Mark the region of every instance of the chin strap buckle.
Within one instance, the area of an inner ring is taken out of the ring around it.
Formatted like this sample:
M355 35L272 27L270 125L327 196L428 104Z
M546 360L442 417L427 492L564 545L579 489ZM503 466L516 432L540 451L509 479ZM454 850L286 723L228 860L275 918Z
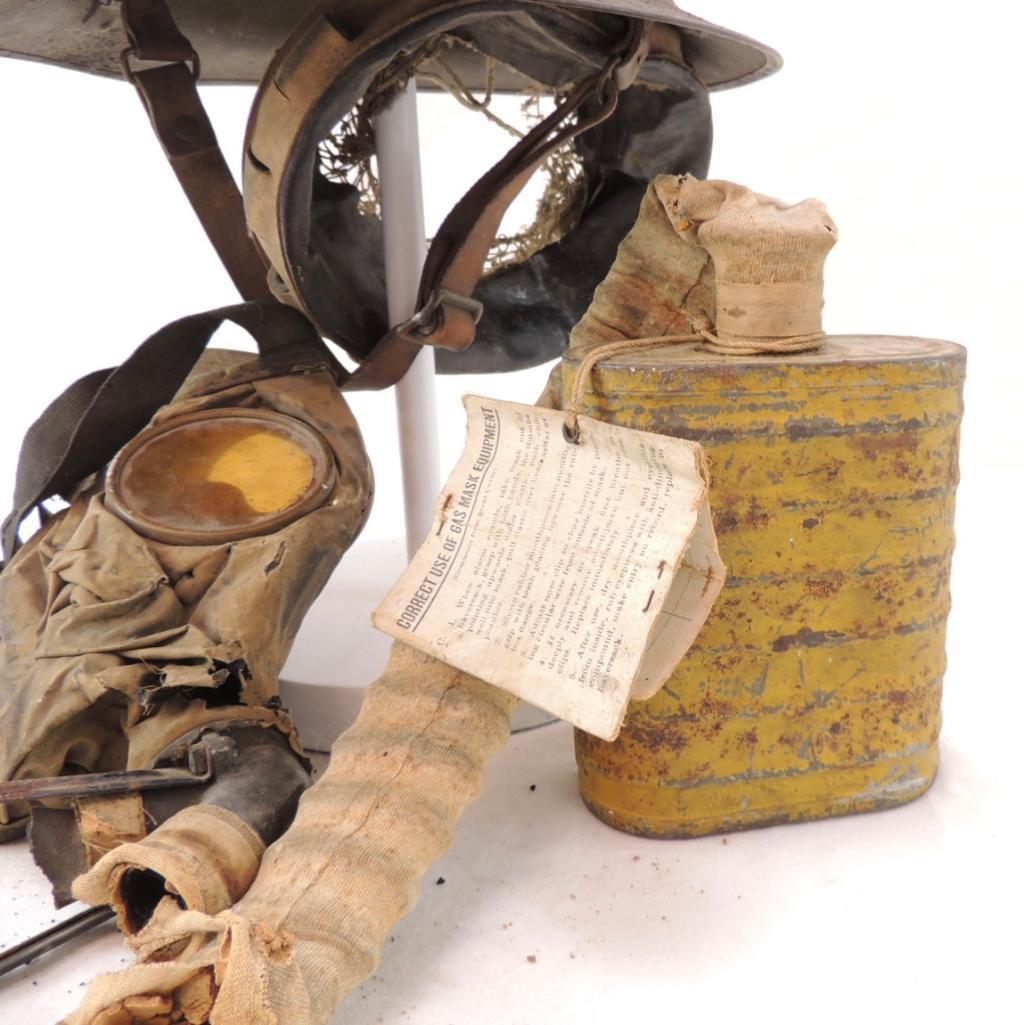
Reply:
M395 329L400 333L410 337L421 344L435 344L431 339L444 324L446 307L468 313L472 318L474 326L480 322L484 312L484 304L470 297L463 296L444 288L437 288L431 294L425 305L406 321Z
M611 71L611 76L616 88L621 92L631 87L635 82L650 53L652 22L635 19L631 24L622 53Z

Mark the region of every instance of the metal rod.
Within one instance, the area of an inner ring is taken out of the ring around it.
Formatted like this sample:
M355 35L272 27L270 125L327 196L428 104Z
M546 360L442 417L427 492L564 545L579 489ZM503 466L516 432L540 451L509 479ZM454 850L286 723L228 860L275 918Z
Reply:
M92 930L115 916L113 909L107 906L94 907L73 916L35 936L0 953L0 977L18 968Z
M424 214L415 81L411 80L405 90L374 119L385 251L385 273L390 324L402 323L415 313L420 276L427 249ZM411 557L426 537L433 522L440 481L440 468L433 350L425 345L404 378L395 386L405 510L407 553Z
M208 766L205 772L195 773L187 769L170 768L149 770L136 770L20 780L0 784L0 803L19 801L38 801L51 798L72 798L110 795L130 792L198 785L209 782L212 774Z

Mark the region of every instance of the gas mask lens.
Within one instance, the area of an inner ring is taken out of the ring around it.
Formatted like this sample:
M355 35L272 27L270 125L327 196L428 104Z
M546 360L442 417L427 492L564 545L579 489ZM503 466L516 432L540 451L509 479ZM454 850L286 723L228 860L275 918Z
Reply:
M108 470L106 500L109 507L142 534L159 541L181 544L213 544L274 532L325 502L335 483L334 456L322 437L306 425L290 417L265 410L211 410L180 417L144 431L119 453Z

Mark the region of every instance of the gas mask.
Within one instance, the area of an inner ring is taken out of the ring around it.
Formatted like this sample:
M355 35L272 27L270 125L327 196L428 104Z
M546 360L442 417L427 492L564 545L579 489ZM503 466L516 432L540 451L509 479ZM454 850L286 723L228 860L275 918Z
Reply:
M190 357L178 330L140 359L134 358L106 379L64 450L63 469L83 478L67 496L70 504L17 551L0 576L0 777L31 789L33 780L63 776L70 799L39 797L44 803L8 800L0 808L3 836L16 836L31 818L34 854L52 880L59 902L70 900L70 881L120 841L134 840L187 804L212 802L241 816L267 844L286 827L309 776L298 739L278 696L277 677L304 614L366 519L372 491L371 474L357 425L338 390L332 359L299 315L268 302L191 320L192 351L225 315L255 327L264 346L262 358L215 349L204 354L171 401L160 406L144 428L88 474L84 460L101 458L113 443L98 427L97 407L159 372L161 391L173 390L174 371L159 359L172 348L179 377ZM57 401L30 432L23 451L21 480L46 459L43 439L74 405ZM261 764L262 803L250 793L255 775L231 785L232 775L254 758ZM104 801L121 801L119 827L104 810ZM287 336L285 345L272 349L267 335Z

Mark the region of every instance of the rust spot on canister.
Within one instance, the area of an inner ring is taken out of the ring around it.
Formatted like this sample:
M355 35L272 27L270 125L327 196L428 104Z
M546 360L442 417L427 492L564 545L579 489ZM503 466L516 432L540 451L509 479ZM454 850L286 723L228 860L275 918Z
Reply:
M711 507L729 579L703 631L662 692L649 701L633 703L618 741L610 744L576 731L576 749L582 799L596 815L620 829L655 837L690 836L888 807L909 801L926 790L937 773L941 694L965 355L960 345L914 338L831 336L816 353L726 359L683 347L609 359L596 368L585 412L611 423L702 441L711 463ZM564 387L568 396L576 366L567 362Z

